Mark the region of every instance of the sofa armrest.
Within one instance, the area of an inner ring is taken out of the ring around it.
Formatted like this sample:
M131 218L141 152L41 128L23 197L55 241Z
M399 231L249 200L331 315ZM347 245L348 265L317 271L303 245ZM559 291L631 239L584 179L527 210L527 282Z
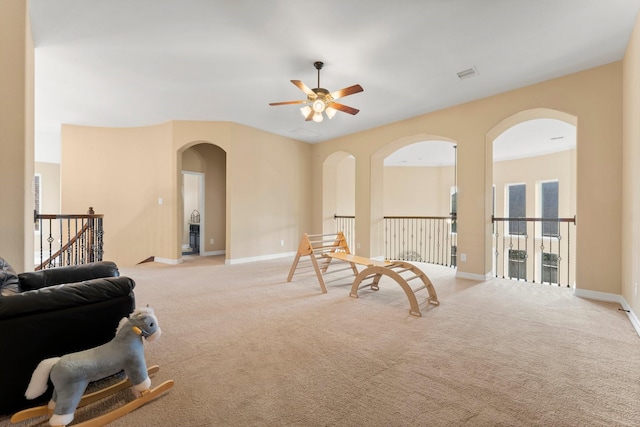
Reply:
M92 279L110 277L119 277L119 272L116 264L110 261L101 261L97 262L77 265L52 268L38 271L21 273L18 276L20 283L20 291L23 292L61 284L80 282Z
M124 296L132 296L135 285L134 280L128 277L110 277L83 281L75 283L62 284L25 292L12 296L0 298L0 321L14 317L21 317L80 306L84 306Z

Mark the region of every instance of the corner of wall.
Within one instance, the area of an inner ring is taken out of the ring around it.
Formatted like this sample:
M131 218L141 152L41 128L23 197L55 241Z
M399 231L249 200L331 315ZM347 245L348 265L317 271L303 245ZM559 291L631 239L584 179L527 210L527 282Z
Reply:
M576 288L574 292L575 296L587 299L609 302L615 302L621 305L622 308L626 313L631 323L640 338L640 321L623 296L609 293L579 289Z

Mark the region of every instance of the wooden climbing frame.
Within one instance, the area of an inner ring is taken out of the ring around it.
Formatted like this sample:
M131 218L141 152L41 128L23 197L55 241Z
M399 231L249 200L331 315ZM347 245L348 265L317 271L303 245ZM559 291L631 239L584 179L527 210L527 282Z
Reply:
M343 232L331 234L320 234L310 235L305 233L302 238L299 245L298 250L286 281L291 282L291 281L302 257L309 255L323 294L328 292L323 277L327 272L331 259L325 257L326 254L333 253L342 253L349 254L350 252ZM352 266L351 269L354 275L358 275L358 270Z
M334 234L309 235L305 233L302 238L295 258L289 273L287 281L291 281L302 256L309 256L312 263L323 293L328 292L322 275L327 273L331 261L335 259L350 264L345 270L351 270L355 277L351 289L350 296L356 298L360 289L367 287L375 291L379 290L379 283L382 277L386 276L396 281L404 291L409 301L410 307L409 313L420 318L421 314L415 293L423 289L428 291L427 303L438 306L439 303L434 286L426 274L413 264L402 261L379 261L351 254L343 233L339 232ZM423 284L413 289L408 283L418 278ZM358 270L357 265L366 267L361 271Z

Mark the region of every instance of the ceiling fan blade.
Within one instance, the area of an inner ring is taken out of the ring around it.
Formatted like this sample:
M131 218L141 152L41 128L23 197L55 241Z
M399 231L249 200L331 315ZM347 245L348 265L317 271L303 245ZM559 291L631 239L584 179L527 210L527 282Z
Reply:
M352 115L356 115L359 111L360 110L345 105L334 102L332 102L326 107L331 108L333 108Z
M268 104L271 106L287 105L296 104L308 103L308 100L298 100L296 101L292 101L276 102Z
M306 94L314 97L317 95L312 90L301 81L299 80L292 80L290 81Z
M311 121L316 113L312 110L314 109L310 109L310 111L308 115L306 116L305 121Z
M339 90L331 93L330 94L333 99L337 99L343 97L353 94L358 93L363 91L363 88L358 84L345 88Z

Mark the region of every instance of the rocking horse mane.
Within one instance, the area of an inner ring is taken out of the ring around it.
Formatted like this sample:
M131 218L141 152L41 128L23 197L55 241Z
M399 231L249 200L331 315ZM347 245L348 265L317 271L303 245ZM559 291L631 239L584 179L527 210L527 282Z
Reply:
M141 307L134 310L129 317L123 317L120 321L116 330L116 336L124 326L128 323L130 319L142 317L146 315L154 315L154 310L150 307Z

